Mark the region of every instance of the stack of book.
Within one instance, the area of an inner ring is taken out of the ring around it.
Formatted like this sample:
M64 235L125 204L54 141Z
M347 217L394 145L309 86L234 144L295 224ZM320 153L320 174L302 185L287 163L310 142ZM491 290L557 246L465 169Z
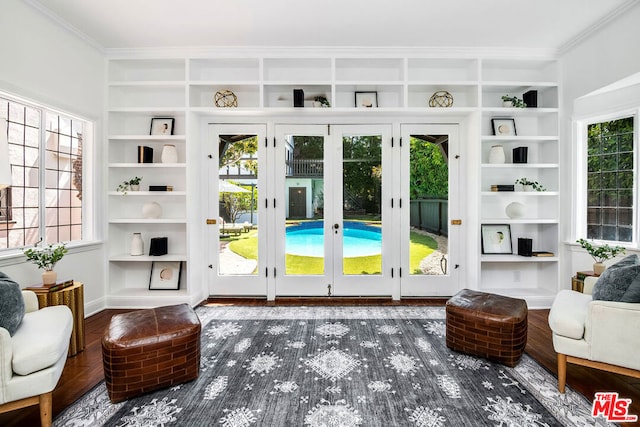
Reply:
M598 275L593 271L578 271L576 274L576 278L579 280L584 281L586 277L598 277Z
M537 257L553 257L554 255L554 253L546 251L533 251L532 254L532 256Z
M26 287L25 290L30 290L36 293L45 293L54 292L71 286L75 283L73 279L70 279L62 281L56 282L55 284Z
M505 185L493 184L495 185L491 185L491 191L495 192L506 191L514 191L514 185Z

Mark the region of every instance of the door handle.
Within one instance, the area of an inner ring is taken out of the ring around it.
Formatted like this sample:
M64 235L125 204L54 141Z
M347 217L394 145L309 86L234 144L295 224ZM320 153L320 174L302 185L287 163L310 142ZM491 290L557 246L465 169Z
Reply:
M340 226L337 222L336 224L334 224L333 228L337 230L338 228L339 230Z

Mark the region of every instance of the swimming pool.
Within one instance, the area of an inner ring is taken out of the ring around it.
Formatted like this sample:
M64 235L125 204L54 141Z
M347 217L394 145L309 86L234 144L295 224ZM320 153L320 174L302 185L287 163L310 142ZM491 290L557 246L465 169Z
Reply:
M345 221L343 224L343 233L344 237L343 246L343 256L348 258L366 256L377 255L381 254L381 228L354 221ZM286 254L314 257L324 257L324 238L323 221L311 221L288 227L286 231Z

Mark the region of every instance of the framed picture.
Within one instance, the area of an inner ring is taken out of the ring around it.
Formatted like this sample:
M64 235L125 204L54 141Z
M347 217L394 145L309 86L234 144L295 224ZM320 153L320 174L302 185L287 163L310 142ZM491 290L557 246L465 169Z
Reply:
M373 91L374 92L355 92L355 108L377 108L378 106L377 96L377 92Z
M493 131L494 135L499 136L517 136L515 124L515 120L511 118L497 118L491 120L492 122Z
M152 118L151 121L150 135L173 135L174 121L176 120L173 118Z
M506 224L483 224L481 227L482 254L513 254L510 227L510 225Z
M152 265L149 287L150 290L178 290L180 285L181 268L182 264L180 261L166 261L162 262L154 261Z

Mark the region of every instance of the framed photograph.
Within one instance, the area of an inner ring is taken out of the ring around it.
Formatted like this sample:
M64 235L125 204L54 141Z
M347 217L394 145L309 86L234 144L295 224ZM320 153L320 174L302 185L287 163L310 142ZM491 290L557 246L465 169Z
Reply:
M173 135L174 121L176 120L173 118L152 118L151 121L150 135Z
M180 285L181 268L182 264L180 261L166 261L162 262L154 261L152 265L149 287L150 290L178 290Z
M373 91L374 92L355 92L355 108L377 108L378 106L377 96L377 92Z
M493 131L494 135L499 136L515 136L518 134L516 133L515 120L512 118L497 118L495 119L491 119L492 123Z
M513 254L510 227L510 225L506 224L483 224L481 227L482 254Z

